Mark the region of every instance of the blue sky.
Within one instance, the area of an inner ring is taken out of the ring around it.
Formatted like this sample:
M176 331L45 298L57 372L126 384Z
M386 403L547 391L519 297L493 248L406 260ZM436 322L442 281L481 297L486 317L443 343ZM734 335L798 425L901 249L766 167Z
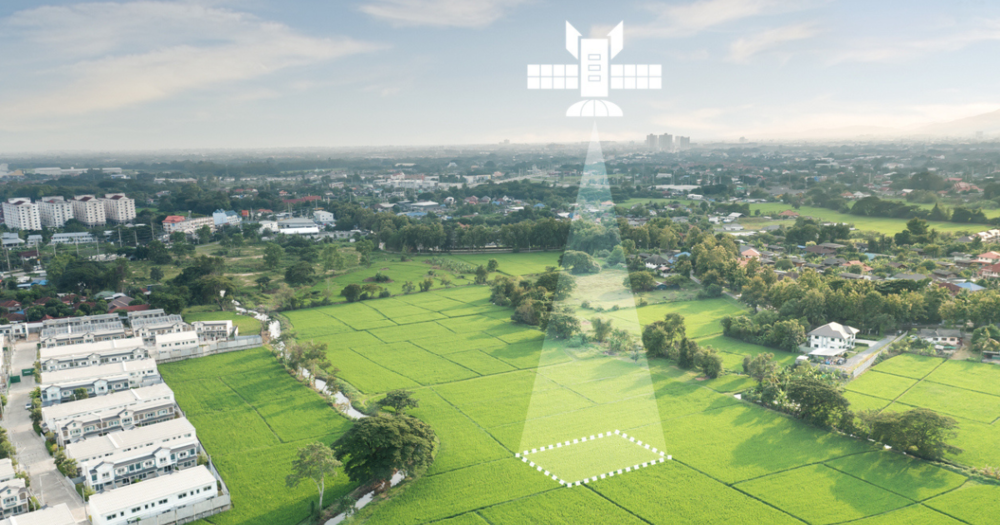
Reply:
M756 140L807 137L828 130L832 135L879 129L903 130L928 123L967 117L1000 109L1000 73L992 58L1000 52L1000 6L985 0L883 2L750 0L563 2L539 0L415 0L51 2L7 1L0 5L0 152L194 148L319 147L561 141L585 141L592 123L562 116L580 94L572 91L527 91L524 76L528 63L573 63L564 46L564 23L568 20L586 36L601 36L620 20L625 23L625 46L616 63L663 63L664 88L659 91L616 92L612 97L626 116L600 122L603 139L640 140L647 132L686 134L697 140L748 138Z

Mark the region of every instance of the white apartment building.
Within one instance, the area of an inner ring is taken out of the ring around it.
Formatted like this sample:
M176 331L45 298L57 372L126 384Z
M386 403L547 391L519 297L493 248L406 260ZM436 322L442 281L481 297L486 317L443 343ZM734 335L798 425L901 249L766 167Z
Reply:
M30 199L22 198L11 198L2 204L3 215L5 224L11 229L16 230L41 230L41 224L38 205L37 203L32 203Z
M80 195L74 197L71 202L73 209L74 218L89 227L97 226L106 224L105 208L101 200L93 195Z
M46 227L53 228L62 228L67 221L74 218L72 203L66 201L62 196L54 196L52 197L42 197L38 203L41 224Z
M87 512L94 525L123 525L133 523L156 525L166 525L172 523L185 523L195 518L202 518L230 507L229 496L220 490L216 479L206 466L199 466L170 474L91 496L87 504Z
M321 210L314 210L314 218L316 222L323 223L333 223L335 220L334 215L332 212Z
M43 372L49 372L73 368L95 366L103 364L142 359L149 356L142 337L132 337L125 339L116 339L90 343L51 347L43 347L39 349L40 362Z
M124 224L136 218L136 211L134 199L128 198L124 193L117 193L113 194L106 194L102 200L106 219L119 224Z
M85 485L97 492L116 488L149 478L157 477L188 468L196 466L199 444L194 426L184 417L157 424L89 439L67 445L65 451L67 457L76 460Z
M214 234L216 230L215 220L211 217L197 218L187 218L180 216L169 216L162 222L163 228L165 233L169 234L175 231L179 231L189 235L195 235L200 228L207 225Z

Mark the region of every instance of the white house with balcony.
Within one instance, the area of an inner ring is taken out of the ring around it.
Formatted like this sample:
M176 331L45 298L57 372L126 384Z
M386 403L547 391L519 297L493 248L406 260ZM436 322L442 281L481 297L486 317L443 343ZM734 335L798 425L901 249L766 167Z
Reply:
M824 357L833 357L841 355L854 348L855 344L855 337L859 330L855 328L837 323L831 322L817 328L808 333L809 355Z
M155 525L164 525L172 523L186 523L230 508L229 495L220 489L215 477L205 465L192 468L91 496L87 504L87 513L94 525L123 525L135 523L149 523Z

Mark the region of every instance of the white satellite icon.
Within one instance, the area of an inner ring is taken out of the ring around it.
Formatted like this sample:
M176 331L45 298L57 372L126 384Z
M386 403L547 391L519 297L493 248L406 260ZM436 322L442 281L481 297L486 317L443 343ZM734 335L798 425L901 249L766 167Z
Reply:
M620 107L604 98L609 97L609 89L662 89L662 65L647 64L609 65L610 60L623 50L623 22L619 23L605 38L581 38L581 34L567 21L566 26L566 50L581 62L572 65L534 64L528 65L527 81L529 89L580 89L584 99L567 108L566 117L621 117L623 113Z

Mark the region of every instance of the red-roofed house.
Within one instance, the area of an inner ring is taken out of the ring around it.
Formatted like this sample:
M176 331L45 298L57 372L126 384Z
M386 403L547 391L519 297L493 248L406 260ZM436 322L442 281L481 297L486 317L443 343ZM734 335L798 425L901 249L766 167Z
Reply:
M6 308L11 311L15 310L19 310L22 308L22 304L18 301L14 300L6 300L0 303L0 307Z
M791 210L785 210L778 214L778 216L782 217L791 218L800 217L799 213L795 212Z
M116 307L109 307L108 312L111 313L126 312L145 311L150 309L150 305L146 304L142 304L140 305L136 305Z
M980 268L979 273L980 277L987 278L995 278L1000 277L1000 262L995 264L989 265Z
M1000 262L1000 253L994 251L990 251L985 253L981 254L976 257L976 261L981 263L992 264Z

